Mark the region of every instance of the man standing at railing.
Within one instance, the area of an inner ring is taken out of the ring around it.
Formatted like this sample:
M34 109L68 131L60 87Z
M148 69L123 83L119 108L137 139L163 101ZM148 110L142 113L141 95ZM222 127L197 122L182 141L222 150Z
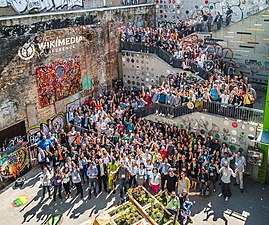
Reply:
M212 89L210 91L210 96L212 101L217 101L219 98L219 92L217 88L217 86L218 85L214 84Z
M229 26L230 22L231 22L233 10L232 11L231 6L228 6L228 8L226 12L226 26Z
M222 26L223 21L223 17L220 12L221 11L218 11L216 16L214 20L214 24L215 22L217 26L217 30L220 30Z

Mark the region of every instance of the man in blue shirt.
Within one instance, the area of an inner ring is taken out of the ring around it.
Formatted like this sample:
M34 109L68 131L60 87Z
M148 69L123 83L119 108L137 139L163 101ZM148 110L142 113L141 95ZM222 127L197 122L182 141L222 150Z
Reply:
M89 194L88 198L91 199L91 197L92 187L94 190L94 195L97 196L96 188L97 180L98 172L97 168L93 162L90 162L90 165L87 171L87 174L89 178Z
M228 10L226 12L226 26L228 26L230 24L232 16L233 10L232 11L231 6L228 6Z
M217 92L219 92L217 88L217 85L214 84L212 89L210 90L210 94L211 98L213 101L217 101L219 98L219 93Z
M35 145L39 146L44 151L48 151L51 149L49 148L54 148L54 147L50 140L46 138L46 135L43 135L42 138L42 140L38 141Z

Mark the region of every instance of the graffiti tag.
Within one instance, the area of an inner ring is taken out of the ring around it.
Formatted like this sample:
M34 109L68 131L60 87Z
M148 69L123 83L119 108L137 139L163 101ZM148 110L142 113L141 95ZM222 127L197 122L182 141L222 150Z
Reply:
M31 128L27 131L28 141L31 145L36 143L40 140L41 134L41 132L45 134L46 135L50 132L58 133L60 130L64 128L65 120L64 114L62 113L61 113L56 116L49 119Z
M70 9L71 9L76 6L81 7L83 7L83 0L0 0L0 7L6 7L10 5L15 11L19 13L32 12L42 12L56 10L65 8Z

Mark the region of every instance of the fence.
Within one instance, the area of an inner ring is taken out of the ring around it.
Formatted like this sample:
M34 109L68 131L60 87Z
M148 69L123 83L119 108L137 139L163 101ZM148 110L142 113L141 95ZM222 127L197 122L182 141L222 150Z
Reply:
M225 117L229 117L234 119L238 119L244 121L249 121L262 124L263 122L263 110L254 109L245 107L237 107L233 105L225 105L218 102L209 102L197 101L193 104L193 108L190 108L185 104L176 107L168 105L156 103L150 106L142 108L138 108L135 112L138 117L144 117L155 113L162 114L169 117L177 117L191 113L196 112L201 112L208 113Z
M153 46L147 46L143 44L137 43L133 43L122 41L121 44L121 50L125 50L139 52L155 54L156 55L170 65L175 68L178 68L183 69L182 64L184 60L182 59L177 59L175 58L170 54L164 50L160 48ZM211 74L192 60L189 60L191 69L194 73L197 72L199 73L199 76L206 80L210 79Z

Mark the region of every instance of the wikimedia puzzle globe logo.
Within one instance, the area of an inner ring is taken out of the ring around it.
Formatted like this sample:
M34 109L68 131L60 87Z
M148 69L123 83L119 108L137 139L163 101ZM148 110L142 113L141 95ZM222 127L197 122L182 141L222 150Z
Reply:
M21 47L19 48L18 53L19 57L24 60L29 60L33 58L35 54L35 47L33 43L27 43L25 44Z

